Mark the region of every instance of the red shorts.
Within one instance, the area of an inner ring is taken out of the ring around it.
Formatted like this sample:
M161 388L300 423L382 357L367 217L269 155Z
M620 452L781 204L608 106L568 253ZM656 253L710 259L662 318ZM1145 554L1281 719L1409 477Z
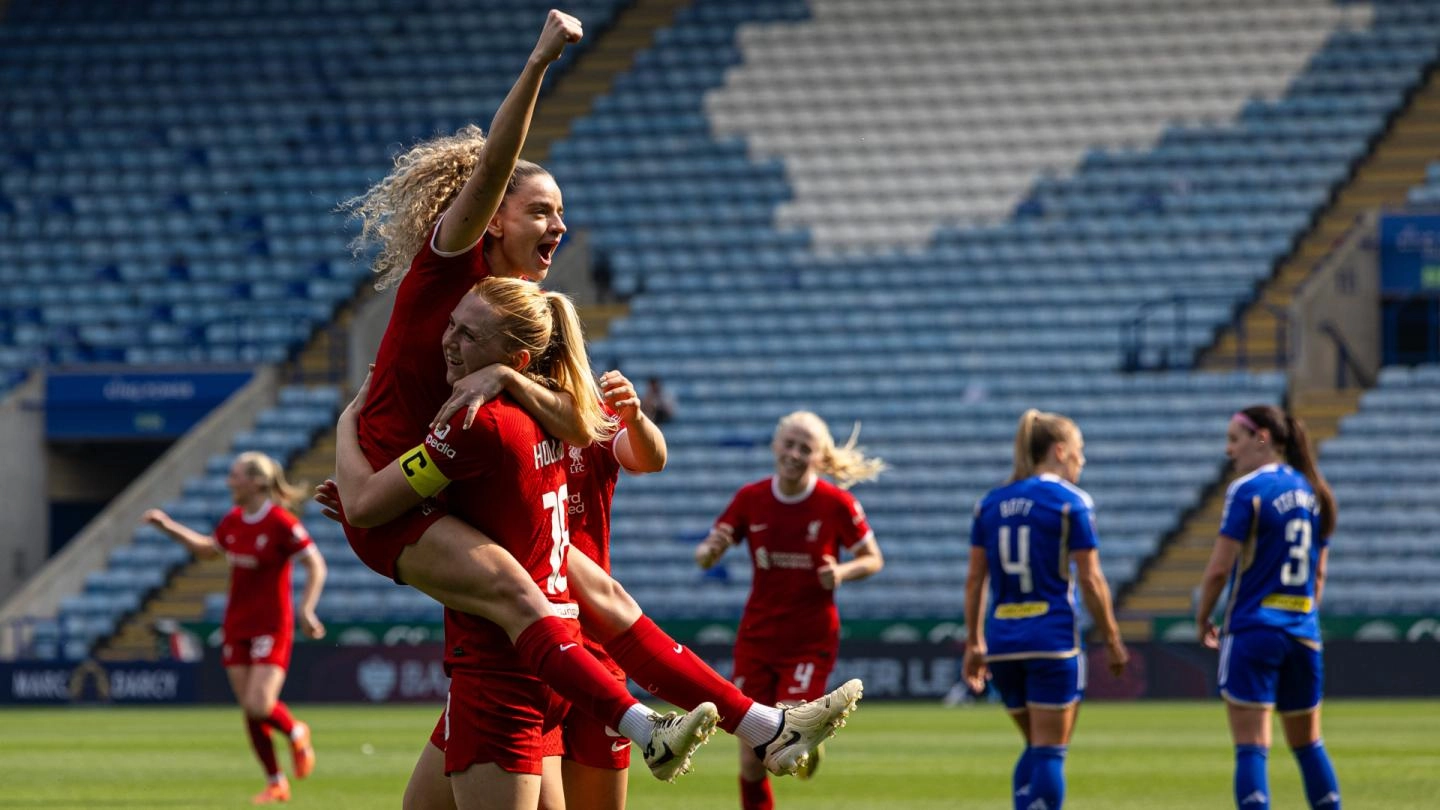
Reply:
M836 661L835 648L815 649L787 649L751 644L742 640L737 642L734 652L734 671L732 680L744 695L764 705L814 700L825 694L827 681Z
M293 642L293 630L279 633L234 639L225 638L222 647L222 664L226 667L260 665L264 664L275 665L288 670Z
M418 542L427 529L449 514L443 504L433 499L427 499L423 503L384 525L367 529L353 527L346 523L342 523L349 544L359 559L373 570L401 584L396 568L398 558L405 548Z
M630 767L631 741L592 716L572 707L566 714L563 723L565 758L588 767L610 770L625 770ZM622 686L627 685L627 676L599 645L587 639L585 646Z
M445 774L462 772L476 764L494 763L507 772L541 775L545 756L560 756L564 752L561 725L570 704L533 676L469 670L454 670L447 705L431 735L430 742L445 753Z

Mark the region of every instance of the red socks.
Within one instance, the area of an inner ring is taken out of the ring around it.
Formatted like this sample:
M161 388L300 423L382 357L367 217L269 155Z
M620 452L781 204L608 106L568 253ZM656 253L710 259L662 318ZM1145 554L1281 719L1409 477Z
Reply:
M699 657L668 635L647 616L643 616L629 628L604 644L606 650L629 676L648 692L688 711L705 701L714 701L720 714L719 727L733 734L745 714L754 703L729 681L719 675Z
M288 738L294 727L295 723L285 703L277 700L274 708L268 718L263 721L274 727Z
M763 778L757 782L748 782L742 776L739 780L740 788L741 806L742 810L774 810L774 801L769 778Z
M624 713L637 702L609 671L586 650L575 632L560 617L548 616L536 621L520 633L514 645L522 660L549 686L580 710L616 729Z
M268 777L281 773L276 758L274 746L265 720L252 719L247 717L246 724L252 746Z

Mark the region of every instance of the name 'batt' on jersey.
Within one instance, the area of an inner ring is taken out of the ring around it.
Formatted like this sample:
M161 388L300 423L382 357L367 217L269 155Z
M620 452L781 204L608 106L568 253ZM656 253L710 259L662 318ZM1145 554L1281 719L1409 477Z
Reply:
M1329 537L1319 537L1320 507L1309 481L1293 467L1278 463L1266 465L1234 481L1228 490L1219 534L1243 544L1230 575L1230 596L1226 611L1224 633L1260 626L1281 629L1297 637L1319 642L1320 634L1315 598L1315 573L1320 551L1328 545Z
M1044 473L1005 485L986 494L977 505L971 532L971 545L985 549L989 572L989 611L985 628L988 661L1018 658L1065 658L1079 654L1079 631L1073 591L1070 552L1098 547L1093 502L1089 494L1057 476Z

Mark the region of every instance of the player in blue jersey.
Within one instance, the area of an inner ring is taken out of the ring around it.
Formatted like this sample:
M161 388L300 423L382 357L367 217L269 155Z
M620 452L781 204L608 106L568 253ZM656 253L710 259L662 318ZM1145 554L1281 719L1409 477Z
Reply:
M1257 405L1235 413L1227 428L1226 452L1240 476L1228 489L1219 535L1202 581L1196 621L1202 643L1220 649L1219 688L1228 706L1229 723L1236 752L1234 787L1236 805L1245 810L1265 810L1270 807L1266 766L1271 741L1271 709L1279 710L1285 736L1299 763L1310 808L1341 808L1338 782L1321 738L1320 708L1323 678L1318 610L1326 569L1329 539L1338 514L1333 494L1317 467L1303 423L1274 406ZM1222 626L1217 629L1211 616L1228 579L1230 592Z
M1014 470L1010 482L988 493L975 507L965 599L967 642L963 660L964 678L975 691L983 690L988 672L1027 743L1013 772L1012 795L1015 810L1060 810L1064 797L1064 760L1085 685L1085 666L1072 584L1077 577L1086 605L1106 643L1109 669L1118 677L1129 661L1112 608L1109 586L1100 567L1091 496L1076 486L1084 465L1083 438L1077 426L1065 416L1030 409L1021 416L1015 441ZM988 579L989 612L982 620L980 616Z

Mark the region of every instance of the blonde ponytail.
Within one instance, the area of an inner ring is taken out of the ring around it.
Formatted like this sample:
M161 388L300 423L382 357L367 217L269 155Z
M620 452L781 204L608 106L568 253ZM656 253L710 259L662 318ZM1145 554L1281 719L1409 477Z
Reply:
M1078 433L1078 428L1072 420L1058 413L1043 412L1032 408L1025 411L1020 417L1014 441L1014 463L1010 483L1034 476L1036 468L1055 444L1068 440Z

